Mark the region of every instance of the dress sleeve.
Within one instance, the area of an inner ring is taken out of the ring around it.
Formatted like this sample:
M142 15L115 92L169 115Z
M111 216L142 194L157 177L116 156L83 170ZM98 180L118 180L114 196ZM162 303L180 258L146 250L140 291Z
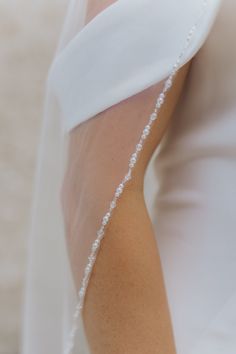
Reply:
M180 2L175 0L119 0L102 11L79 31L58 56L52 65L49 78L59 102L63 115L63 130L68 131L80 123L94 116L105 109L127 98L164 79L169 75L175 60L182 50L188 33L193 25L197 23L197 29L191 42L180 61L180 67L193 57L206 39L219 7L220 1L216 0L201 1L197 0L184 0Z
M99 14L79 31L56 57L51 66L48 78L49 89L54 101L49 97L50 103L46 108L40 148L32 220L28 282L25 328L24 354L51 353L72 354L76 348L78 354L89 354L84 334L80 315L90 276L107 225L127 183L132 177L132 172L147 137L161 107L165 102L165 94L171 88L174 77L179 68L192 58L204 42L214 21L220 1L216 0L201 1L197 0L164 0L119 0ZM118 103L132 97L153 85L158 85L158 94L152 108L146 107L145 114L137 116L135 120L129 119L128 114L123 112L119 119L111 119L113 110L119 111ZM76 194L67 196L73 198L74 205L65 211L65 218L75 221L64 229L60 207L59 196L64 165L70 177L76 171L77 178L73 186ZM78 129L77 151L72 163L67 157L71 147L66 143L73 129ZM65 286L64 278L70 274L65 243L65 234L70 251L71 268L76 275L75 284L71 278Z

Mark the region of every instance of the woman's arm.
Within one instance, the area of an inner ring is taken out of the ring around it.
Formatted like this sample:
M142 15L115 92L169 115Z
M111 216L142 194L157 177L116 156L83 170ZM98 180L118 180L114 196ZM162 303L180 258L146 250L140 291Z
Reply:
M143 189L144 174L146 166L162 137L180 92L187 70L187 65L179 73L171 92L166 101L158 120L155 124L135 167L133 178L127 185L116 208L106 231L106 235L100 249L88 289L84 310L84 319L86 331L93 354L175 354L175 348L168 306L159 255L151 222L145 205ZM149 100L153 99L155 89L144 95L150 95ZM137 107L132 104L131 110L135 115ZM139 96L139 101L145 100L142 92Z
M86 334L92 354L176 354L175 345L159 255L152 226L145 203L143 187L145 171L152 155L164 134L182 89L189 63L180 70L160 112L159 117L154 123L138 160L134 168L132 178L126 185L109 223L96 260L86 295L83 311L83 316ZM112 122L118 122L121 116L133 123L139 119L145 122L153 108L156 99L161 90L161 85L157 84L138 94L101 113L96 118L82 124L82 129L86 129L86 124L95 124L99 130L99 124L103 121L103 144L110 146L113 139L120 134L119 129L110 130ZM72 210L76 208L81 178L76 172L82 170L76 166L76 152L78 148L81 125L71 130L69 146L69 161L63 189L64 210ZM103 165L102 173L105 180L112 177L110 162L115 154L119 155L120 146L113 145L115 152L105 148L101 155L97 149L97 166ZM131 142L134 149L136 141L132 135L132 128L122 133L126 140ZM71 213L65 217L67 230L71 230L71 223L75 224L75 217L70 218ZM94 190L94 200L101 198L101 190L96 199L96 190ZM86 178L86 167L84 167L82 178ZM70 238L76 237L76 227ZM73 273L76 280L76 265ZM115 1L106 1L106 5ZM106 184L101 188L106 188Z
M165 131L178 98L188 69L188 64L178 72L173 86L166 99L165 103L157 121L155 121L150 134L144 145L142 152L134 168L132 178L127 184L109 223L97 257L86 295L83 312L85 328L92 354L148 354L175 354L175 348L169 312L159 255L151 222L146 208L143 190L144 176L147 165L155 149L159 143ZM141 93L130 98L105 112L100 113L96 121L85 122L85 125L93 123L99 127L100 119L106 119L115 121L129 110L129 119L136 119L138 115L146 116L146 110L151 108L160 90L160 86L154 86ZM68 177L65 177L64 187L67 195L70 189L70 198L65 197L64 211L76 208L78 185L81 180L76 171L80 170L75 163L80 125L71 131L70 139ZM99 166L102 159L104 180L113 176L109 170L109 161L111 157L107 148L105 156L97 151L97 165ZM104 131L104 141L111 139L118 133L116 129L113 133ZM67 217L66 223L69 230L73 219ZM100 196L101 191L93 191L95 201L97 199L96 194ZM127 136L132 138L132 130L126 132ZM76 237L76 228L71 237ZM74 164L73 173L69 167ZM73 274L76 280L76 269ZM106 189L106 183L102 188Z

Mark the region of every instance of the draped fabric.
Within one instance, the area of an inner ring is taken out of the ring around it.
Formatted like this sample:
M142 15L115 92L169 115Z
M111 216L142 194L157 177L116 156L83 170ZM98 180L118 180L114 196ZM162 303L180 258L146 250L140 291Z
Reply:
M117 0L85 25L86 0L72 0L69 5L65 23L55 56L49 71L46 89L44 115L36 175L31 228L29 240L29 255L24 317L23 343L22 354L64 354L75 308L77 293L71 271L65 239L65 229L61 207L60 193L67 162L69 133L76 127L81 126L77 160L80 170L80 180L76 210L80 223L75 225L77 238L74 254L78 284L82 279L91 245L116 188L126 173L129 160L148 117L131 122L125 116L114 122L99 118L99 113L107 109L117 109L117 104L155 84L163 85L183 48L190 29L196 23L196 28L190 44L181 58L180 67L194 57L184 91L172 118L172 122L163 142L150 163L146 172L145 190L146 202L151 216L160 253L178 354L216 354L224 352L231 354L235 353L236 343L234 338L236 313L235 296L236 242L235 238L236 226L232 205L236 199L234 183L236 174L235 159L235 113L236 109L233 96L236 82L232 78L234 51L227 58L227 38L232 38L234 1L226 0L221 5L219 0L198 1L194 0ZM79 318L73 353L90 354L81 318ZM111 171L105 169L107 147L103 139L104 135L111 127L117 132L110 151ZM120 148L121 140L123 144L122 154Z

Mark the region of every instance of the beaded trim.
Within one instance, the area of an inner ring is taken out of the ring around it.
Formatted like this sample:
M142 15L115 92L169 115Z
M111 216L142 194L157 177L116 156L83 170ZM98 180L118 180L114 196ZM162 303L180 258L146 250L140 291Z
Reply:
M135 152L131 155L128 166L128 171L119 185L116 189L115 193L108 210L102 219L100 227L96 233L97 237L93 243L91 248L91 252L88 258L88 262L85 268L81 286L78 293L78 301L74 311L72 328L68 336L68 340L63 354L71 354L74 347L74 340L78 326L77 321L83 307L85 295L94 264L100 247L101 240L103 239L105 232L105 228L111 218L112 212L115 208L118 200L124 189L125 185L132 177L132 171L138 159L140 153L143 148L143 145L150 132L153 122L158 118L158 114L164 102L165 102L166 94L169 91L173 84L173 80L180 66L181 59L188 48L199 23L205 12L205 9L208 4L208 0L203 0L203 12L200 17L191 28L187 36L185 44L173 67L171 72L165 83L162 91L157 98L154 110L150 115L148 123L145 125L140 138L136 146Z

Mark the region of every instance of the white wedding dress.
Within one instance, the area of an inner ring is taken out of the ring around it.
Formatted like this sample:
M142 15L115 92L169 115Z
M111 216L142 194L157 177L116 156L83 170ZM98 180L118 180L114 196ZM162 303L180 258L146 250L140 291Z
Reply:
M76 330L73 334L71 350L68 346L77 299L69 265L65 241L65 233L60 204L60 189L65 167L68 137L70 131L81 123L85 127L78 152L79 157L86 167L81 173L81 192L78 196L78 210L81 222L78 228L78 278L82 281L96 233L115 191L128 169L130 155L135 151L136 143L118 155L114 169L103 188L93 189L93 176L103 176L102 166L97 170L96 159L100 156L96 149L96 142L103 139L103 125L95 133L92 129L95 117L99 125L99 113L157 83L161 84L176 70L194 57L183 91L164 138L149 164L145 178L145 198L152 221L160 254L175 339L177 354L236 354L236 219L235 215L236 193L236 51L234 39L236 29L234 0L118 0L85 25L86 0L73 1L70 5L59 47L49 72L44 117L36 178L29 248L28 272L25 303L22 354L64 354L69 353L90 354L80 316L76 313ZM135 131L141 133L148 120L147 116L144 122L137 122L137 126L126 129L124 139L129 139ZM88 154L83 148L87 141L91 141ZM85 171L89 164L91 173L86 175ZM119 123L125 124L125 116Z

